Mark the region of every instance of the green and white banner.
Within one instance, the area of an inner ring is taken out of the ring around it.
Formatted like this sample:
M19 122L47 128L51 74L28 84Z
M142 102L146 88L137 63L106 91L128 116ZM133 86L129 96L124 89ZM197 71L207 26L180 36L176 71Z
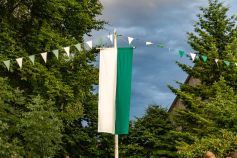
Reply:
M131 88L132 70L133 52L133 48L105 48L100 51L99 84L99 94L98 117L98 132L102 132L116 134L128 134L129 124L130 106Z

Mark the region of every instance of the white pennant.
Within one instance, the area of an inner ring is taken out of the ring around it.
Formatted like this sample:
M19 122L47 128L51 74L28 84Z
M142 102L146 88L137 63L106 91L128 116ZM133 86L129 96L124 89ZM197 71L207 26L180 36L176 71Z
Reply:
M81 45L80 43L76 44L75 46L79 52L80 51L82 50Z
M129 37L128 38L129 46L131 44L134 39L135 38Z
M218 64L219 59L215 59L216 64Z
M35 56L36 55L30 55L29 58L33 64L34 66Z
M237 63L234 64L237 66Z
M87 41L86 43L92 50L92 41Z
M197 54L194 53L190 53L192 60L193 62L195 59Z
M9 72L10 66L10 60L6 60L8 61L3 61Z
M56 57L58 60L59 54L59 50L54 50L52 51L53 53Z
M45 62L46 64L47 60L47 52L43 52L45 53L41 53L41 55L43 59Z
M65 53L66 51L68 58L70 55L70 47L64 47Z
M17 58L16 60L20 68L22 68L23 58Z
M114 35L110 34L107 36L109 38L112 43L113 43L113 36Z
M146 46L152 45L154 43L150 42L146 42Z

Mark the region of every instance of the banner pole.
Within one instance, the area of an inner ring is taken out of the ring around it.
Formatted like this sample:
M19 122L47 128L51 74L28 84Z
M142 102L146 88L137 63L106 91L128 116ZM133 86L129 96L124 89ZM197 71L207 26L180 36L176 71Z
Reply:
M115 134L115 147L114 145L115 151L115 158L119 158L119 144L118 146L119 142L118 135ZM114 48L117 49L117 34L115 29L114 32Z
M119 158L119 153L118 140L118 135L115 135L115 158Z

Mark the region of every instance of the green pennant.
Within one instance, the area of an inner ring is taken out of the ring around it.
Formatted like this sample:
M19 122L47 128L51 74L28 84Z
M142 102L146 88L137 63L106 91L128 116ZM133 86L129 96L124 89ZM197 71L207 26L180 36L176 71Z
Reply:
M158 44L157 47L162 48L164 48L164 45L162 44Z
M99 38L97 41L97 45L99 46L103 46L103 42L104 43L102 38Z
M59 54L59 50L54 50L52 51L53 53L56 57L58 60Z
M29 58L33 64L34 66L35 56L36 55L30 55Z
M184 56L185 52L181 50L179 50L179 56L182 57Z
M78 51L82 51L81 44L79 43L74 46L76 47Z
M230 64L230 62L225 60L224 61L225 65L229 66Z
M207 56L203 55L201 57L204 63L205 61L205 64L207 60Z

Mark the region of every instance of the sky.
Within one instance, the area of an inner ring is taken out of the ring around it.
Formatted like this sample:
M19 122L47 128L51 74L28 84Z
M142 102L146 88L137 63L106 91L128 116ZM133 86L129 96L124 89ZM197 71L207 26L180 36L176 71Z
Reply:
M116 29L117 33L124 36L118 38L118 46L128 46L127 36L135 38L132 44L136 47L134 50L132 87L131 108L130 114L132 119L143 116L148 106L151 105L156 104L168 109L174 100L175 96L166 85L170 85L177 87L176 81L184 82L187 76L177 65L176 61L192 65L191 61L185 57L181 58L179 57L178 50L193 51L187 43L187 32L192 32L194 23L197 19L196 15L200 13L199 8L201 6L207 6L207 0L100 0L104 8L102 14L99 18L108 22L104 30L96 31L92 31L92 38L96 39L107 36L110 31L112 33L114 28ZM237 14L237 9L236 0L227 0L223 3L230 7L230 14ZM164 48L159 48L154 45L149 47L145 45L144 41L151 41L155 43L164 43L167 47L172 48L171 50Z

